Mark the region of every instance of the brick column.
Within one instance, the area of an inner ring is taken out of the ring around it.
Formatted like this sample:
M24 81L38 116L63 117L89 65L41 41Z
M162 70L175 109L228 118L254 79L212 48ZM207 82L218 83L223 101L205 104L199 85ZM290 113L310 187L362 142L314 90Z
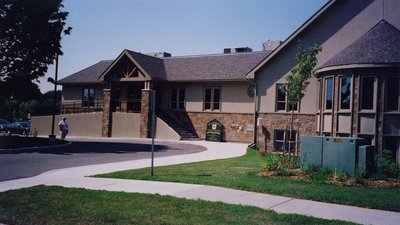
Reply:
M376 116L377 124L376 122L377 127L375 128L376 132L375 139L376 146L375 153L380 154L382 153L384 145L383 140L384 142L383 132L384 134L384 121L385 101L385 84L387 81L383 75L379 75L378 78L377 98L376 111Z
M102 127L102 137L110 137L111 135L110 129L111 121L111 89L104 89L103 92L103 108Z
M140 128L140 137L143 138L148 138L152 135L150 135L151 115L150 105L151 91L150 89L144 89L142 90L141 103L141 114L140 119L141 117Z
M359 100L360 96L360 86L359 88L360 80L360 75L353 75L353 90L352 103L353 101L352 108L352 116L351 135L349 136L358 136L359 116L358 111L359 113L360 104Z

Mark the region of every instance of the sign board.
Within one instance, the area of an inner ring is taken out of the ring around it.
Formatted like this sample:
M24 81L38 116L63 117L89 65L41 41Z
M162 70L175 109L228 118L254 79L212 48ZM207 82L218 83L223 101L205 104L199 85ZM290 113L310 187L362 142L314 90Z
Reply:
M223 126L218 120L214 119L207 123L206 136L206 141L222 142L222 136Z

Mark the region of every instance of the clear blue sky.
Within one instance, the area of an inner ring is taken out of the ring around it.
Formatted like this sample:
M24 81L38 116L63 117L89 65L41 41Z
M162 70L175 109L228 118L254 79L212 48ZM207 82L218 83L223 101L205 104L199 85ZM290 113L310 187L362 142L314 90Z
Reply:
M59 63L59 79L63 78L102 60L109 59L114 59L125 49L144 53L165 51L170 53L174 56L222 53L224 47L249 47L256 51L262 50L262 43L268 40L284 40L329 0L64 0L64 10L70 13L67 22L67 26L73 26L72 34L63 38L62 43L64 55L60 56ZM48 76L54 77L54 66L50 66L48 73L41 81L40 87L42 92L52 90L53 86L46 82Z

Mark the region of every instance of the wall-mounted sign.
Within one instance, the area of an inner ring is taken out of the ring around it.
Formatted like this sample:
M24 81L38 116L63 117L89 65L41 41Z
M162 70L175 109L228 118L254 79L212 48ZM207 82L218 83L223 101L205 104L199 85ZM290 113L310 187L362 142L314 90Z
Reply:
M206 136L206 141L222 142L222 136L223 126L218 120L214 119L207 123Z

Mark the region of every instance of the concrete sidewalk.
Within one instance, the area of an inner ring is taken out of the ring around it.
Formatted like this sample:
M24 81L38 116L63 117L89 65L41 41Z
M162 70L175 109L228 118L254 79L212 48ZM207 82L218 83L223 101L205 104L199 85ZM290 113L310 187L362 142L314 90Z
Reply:
M181 198L192 199L200 199L210 201L219 201L234 204L249 205L259 207L265 209L270 209L280 213L293 213L328 219L333 219L350 221L362 224L391 225L396 225L400 224L400 213L356 207L311 201L251 192L243 191L211 186L162 182L144 181L101 178L94 178L86 177L91 175L138 168L149 167L151 161L147 159L143 160L139 160L78 167L51 171L35 177L17 180L13 180L0 183L0 191L29 187L42 184L45 185L54 185L66 187L83 188L97 190L118 191L169 195ZM246 150L246 144L230 143L218 143L198 141L199 142L187 142L204 146L209 150L202 152L188 155L184 155L159 158L155 160L155 165L158 166L225 158L236 157L244 154Z

